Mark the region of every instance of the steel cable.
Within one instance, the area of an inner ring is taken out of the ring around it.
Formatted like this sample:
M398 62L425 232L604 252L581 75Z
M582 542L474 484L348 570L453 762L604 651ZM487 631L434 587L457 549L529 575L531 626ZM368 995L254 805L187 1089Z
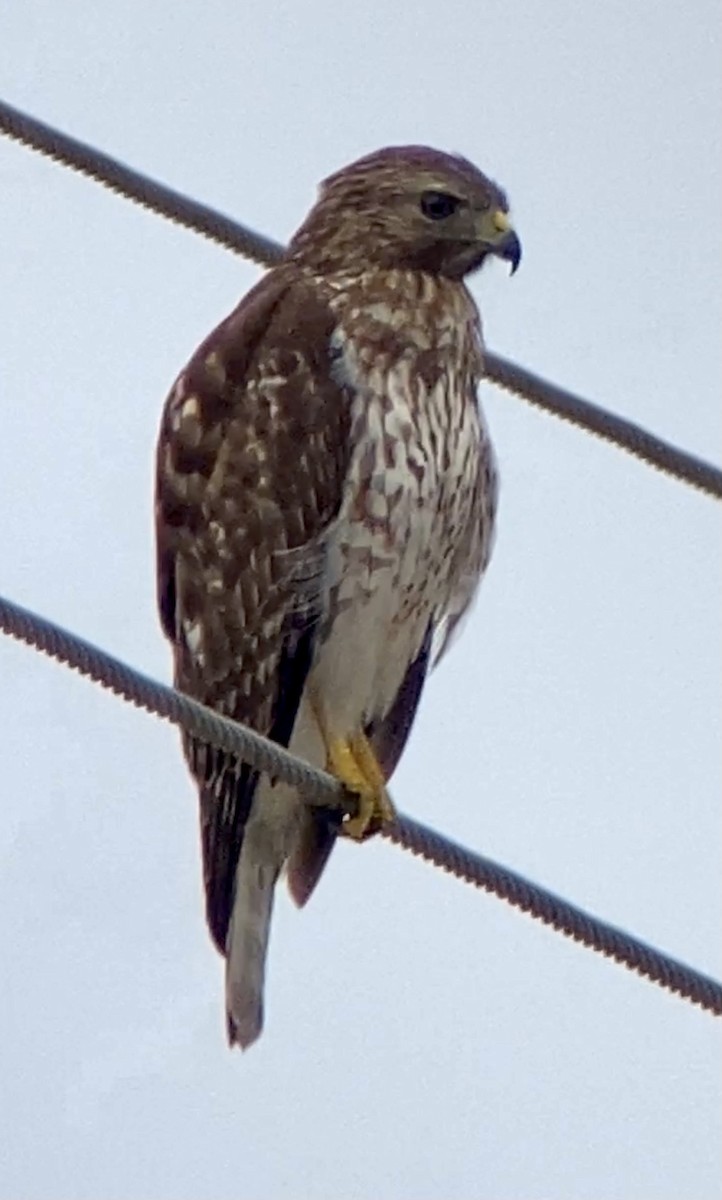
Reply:
M282 257L284 247L226 216L132 169L119 161L0 101L0 133L92 179L120 195L261 265L271 266ZM666 442L637 425L582 398L491 352L486 352L486 375L492 382L548 412L614 444L651 466L717 499L722 499L722 469Z
M73 669L127 701L190 732L200 738L299 788L310 802L353 813L353 800L333 776L314 768L252 730L224 718L186 696L146 676L116 658L40 616L0 596L0 630ZM611 958L649 980L716 1015L722 1015L722 984L584 911L515 872L456 843L436 831L402 814L396 824L381 831L388 840L464 881L490 893L593 950Z

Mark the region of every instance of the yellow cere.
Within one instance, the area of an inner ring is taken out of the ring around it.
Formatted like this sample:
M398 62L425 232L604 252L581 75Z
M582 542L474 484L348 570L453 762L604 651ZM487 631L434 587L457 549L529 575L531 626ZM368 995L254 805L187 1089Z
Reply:
M511 223L507 214L498 208L493 214L492 220L495 228L500 232L508 232L511 228Z

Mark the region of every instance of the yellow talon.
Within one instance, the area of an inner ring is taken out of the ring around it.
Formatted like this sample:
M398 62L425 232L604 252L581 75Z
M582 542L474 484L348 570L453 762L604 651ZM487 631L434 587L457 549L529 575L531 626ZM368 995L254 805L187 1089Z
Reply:
M396 813L386 789L385 779L368 739L361 733L348 738L331 738L327 744L327 769L339 779L349 791L358 795L358 811L355 816L346 818L341 827L341 832L354 840L364 840L376 832L385 824L395 820Z

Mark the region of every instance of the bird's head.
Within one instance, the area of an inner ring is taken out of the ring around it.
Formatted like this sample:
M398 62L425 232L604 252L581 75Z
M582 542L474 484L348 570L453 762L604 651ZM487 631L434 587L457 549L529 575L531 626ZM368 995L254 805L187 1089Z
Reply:
M491 254L509 261L513 273L520 263L521 245L508 217L508 203L503 191L464 158L423 147L389 147L361 159L328 178L321 186L318 201L290 243L289 252L293 259L323 273L362 269L366 266L414 269L458 279L479 268Z

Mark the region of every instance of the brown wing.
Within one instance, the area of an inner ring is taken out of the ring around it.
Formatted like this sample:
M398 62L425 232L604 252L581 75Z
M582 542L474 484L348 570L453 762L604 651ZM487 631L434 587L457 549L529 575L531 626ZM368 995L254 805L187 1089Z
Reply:
M178 380L166 403L158 446L156 498L158 601L164 630L173 645L176 687L283 744L289 741L312 655L319 604L318 582L324 559L324 534L338 510L348 463L349 395L332 379L329 339L334 323L331 313L304 282L283 265L267 275L200 348ZM184 744L187 760L200 786L201 822L208 923L217 946L224 951L238 857L258 775L231 757L186 737Z

